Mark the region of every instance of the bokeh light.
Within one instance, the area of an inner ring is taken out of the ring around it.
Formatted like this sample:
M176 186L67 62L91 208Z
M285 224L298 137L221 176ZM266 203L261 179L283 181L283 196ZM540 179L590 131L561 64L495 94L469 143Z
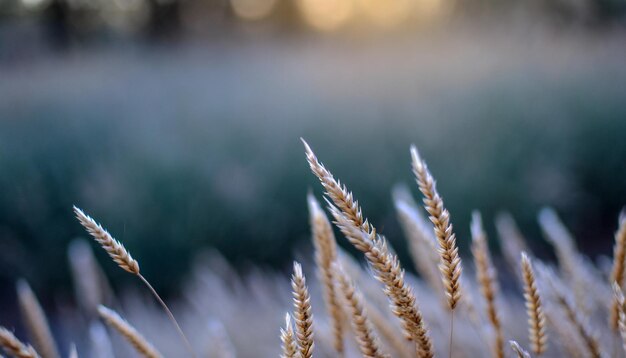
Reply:
M311 26L316 29L324 31L330 31L338 28L348 22L354 14L354 3L350 0L298 0L298 7L305 21Z
M390 27L398 25L404 22L409 17L414 0L357 0L361 10L371 21L378 25L386 27Z
M275 6L278 0L231 0L232 9L236 15L240 18L247 20L257 20L262 19L266 17L271 13Z
M27 9L33 9L33 10L41 8L45 6L49 3L49 0L21 0L23 6ZM2 5L2 1L0 1L0 5Z
M441 19L447 16L451 10L453 5L453 0L416 0L413 4L413 12L418 23L418 25L423 25L431 23Z

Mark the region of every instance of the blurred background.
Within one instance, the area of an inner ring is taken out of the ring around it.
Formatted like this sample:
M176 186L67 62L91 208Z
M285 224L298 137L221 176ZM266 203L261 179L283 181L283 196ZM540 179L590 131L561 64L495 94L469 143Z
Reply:
M305 195L310 189L321 199L321 187L308 169L299 137L305 138L330 170L353 190L368 216L390 240L402 258L408 257L391 198L391 187L402 183L418 194L410 169L409 145L415 142L433 172L457 230L461 249L468 252L470 210L481 209L491 238L496 239L492 221L497 212L510 210L539 256L551 257L535 218L542 206L554 207L575 236L579 247L594 258L610 254L619 211L626 201L626 8L625 0L311 0L0 0L0 306L9 313L15 305L13 285L18 277L27 278L47 308L70 298L71 284L66 255L68 241L86 235L72 214L72 204L80 207L104 225L138 259L145 275L166 295L175 295L195 256L205 248L215 248L243 271L254 265L279 269L288 268L295 254L311 255ZM115 286L134 279L111 263L101 250L95 251Z

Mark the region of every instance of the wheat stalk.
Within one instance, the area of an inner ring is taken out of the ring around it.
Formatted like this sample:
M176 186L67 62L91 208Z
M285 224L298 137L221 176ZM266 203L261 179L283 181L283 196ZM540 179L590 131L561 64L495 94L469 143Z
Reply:
M496 296L498 293L497 279L488 248L487 243L486 235L484 231L480 214L476 211L472 213L471 231L472 239L472 246L471 248L476 268L477 280L480 286L481 292L486 302L487 317L495 332L494 352L494 356L500 358L504 358L504 338L501 323L496 306Z
M25 322L31 340L36 350L40 353L43 358L58 358L60 357L44 311L28 283L21 278L16 284L19 305L22 316Z
M573 331L571 326L568 321L556 314L555 310L546 309L545 314L547 323L560 339L554 339L554 342L557 343L560 349L563 353L567 353L571 357L579 358L585 356L585 349L581 344L580 339L577 333ZM545 306L549 308L551 306Z
M385 285L384 291L392 304L392 311L402 321L405 337L417 343L419 356L428 358L435 355L425 322L417 305L417 301L412 289L404 280L404 272L401 268L396 255L392 254L387 247L386 242L382 237L376 237L374 231L369 235L355 226L335 207L331 205L330 210L336 221L337 225L352 244L364 253L374 272L375 278Z
M395 356L408 357L414 355L409 349L403 336L399 330L392 323L375 305L369 304L366 299L364 302L366 306L368 316L373 325L380 335L383 341L386 342L389 347L394 350L396 354Z
M539 260L532 263L536 274L536 282L539 288L543 288L544 294L542 304L546 308L544 312L547 325L551 326L553 331L558 335L559 339L554 339L554 342L558 344L562 351L566 352L570 357L586 357L588 350L576 326L571 324L570 318L567 317L567 313L562 309L558 309L561 305L554 296L554 290L560 290L563 296L567 301L571 300L572 293L562 282L558 276L554 268L547 266ZM580 312L576 312L578 315L578 321L583 322Z
M450 310L454 310L461 297L461 288L459 279L462 269L455 236L448 211L444 206L443 201L437 191L435 181L428 169L426 164L420 156L415 146L411 146L412 165L416 180L420 190L424 196L423 202L426 210L429 214L434 227L434 231L439 244L439 251L441 262L439 267L441 272Z
M594 358L601 358L603 355L600 345L596 336L592 332L587 322L585 321L575 305L571 301L567 294L567 290L558 280L554 273L548 271L546 274L547 281L550 285L552 293L557 304L562 307L567 319L575 330L584 343L589 355Z
M329 205L333 215L343 233L356 248L364 253L367 259L376 273L376 278L385 285L385 292L392 303L394 314L402 320L405 336L418 344L418 350L423 357L431 357L434 353L421 313L417 307L416 300L411 288L404 281L404 275L396 256L389 252L384 239L378 237L375 230L363 216L360 207L346 187L341 185L325 167L320 163L308 144L303 139L307 158L313 173L317 176L324 187L328 196L336 206Z
M0 347L2 347L6 353L16 358L40 358L39 354L35 350L32 346L23 343L10 331L4 327L0 327Z
M135 275L143 282L160 304L168 316L170 320L174 325L186 348L193 358L197 357L192 347L173 314L157 292L147 280L140 272L139 265L132 257L121 243L113 238L102 226L76 206L73 206L74 212L78 220L87 231L105 250L114 261L124 270Z
M615 240L613 252L613 267L610 278L612 282L617 284L620 289L623 287L625 274L626 274L626 211L621 211L619 219L619 227L615 234ZM610 312L610 326L615 332L618 328L619 314L619 304L615 295L612 301Z
M337 279L342 292L351 312L350 316L353 329L357 338L359 349L364 357L371 358L389 358L387 354L382 353L379 343L379 339L373 330L372 325L363 304L363 297L356 289L354 285L341 268L340 265L335 265L335 271L337 274Z
M282 351L281 358L294 358L298 357L298 349L295 338L293 328L291 321L291 317L289 313L286 313L285 320L285 328L280 328L280 336L282 344Z
M624 350L626 351L626 301L622 290L618 284L615 281L612 286L614 293L614 300L617 304L618 330L622 339L622 345Z
M110 326L120 333L135 349L139 353L143 356L150 358L161 358L162 356L160 352L144 337L131 325L125 320L115 311L104 306L99 306L98 311L101 318Z
M405 235L408 239L410 254L415 264L415 268L433 290L437 293L441 293L442 298L444 293L442 282L438 268L439 260L439 256L437 252L436 243L432 230L428 231L425 220L422 216L406 189L395 189L393 195L394 203L398 217ZM446 306L448 304L444 299Z
M512 340L508 342L510 343L510 344L517 357L518 358L531 358L530 354L521 347L516 341Z
M543 311L543 307L531 261L526 253L522 251L521 258L521 263L522 275L524 286L524 295L528 318L529 332L529 338L532 350L535 354L540 355L545 352L547 345L547 337L545 325L545 316Z
M390 321L386 314L381 310L388 306L377 300L379 291L378 282L374 282L372 279L371 271L363 269L353 257L338 247L338 259L339 263L346 274L359 284L363 294L366 299L364 303L371 321L375 328L379 333L384 342L388 344L395 352L397 356L404 357L414 356L416 354L410 348L404 334L398 328L395 321Z
M313 318L308 289L306 285L306 280L303 274L301 265L294 261L293 273L291 281L294 305L294 315L296 330L296 338L301 358L311 358L314 346L313 335Z
M343 313L335 289L335 273L332 266L337 260L336 240L331 225L316 199L310 193L307 197L310 218L310 222L315 250L315 259L318 270L318 275L322 284L324 292L324 299L331 321L335 349L339 355L342 355L344 350L343 341Z

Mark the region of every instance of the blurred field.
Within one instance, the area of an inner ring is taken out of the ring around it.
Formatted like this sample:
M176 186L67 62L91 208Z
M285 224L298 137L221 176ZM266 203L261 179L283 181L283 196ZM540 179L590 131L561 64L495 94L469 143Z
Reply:
M461 249L468 249L469 212L481 208L487 224L499 210L510 210L532 240L541 238L534 215L542 205L554 206L576 235L583 250L593 256L609 254L616 216L626 197L626 87L626 44L622 30L595 32L538 25L533 27L513 22L478 26L463 23L445 29L365 37L354 34L331 36L308 34L272 36L257 32L232 34L216 41L191 40L172 45L95 46L54 55L2 62L0 71L0 288L7 293L17 277L27 277L48 305L63 299L70 288L65 253L68 240L84 234L72 215L71 206L75 203L96 217L133 252L158 288L174 293L195 254L203 247L213 246L243 270L251 263L280 267L291 260L294 249L310 246L305 201L306 191L320 192L306 165L299 137L304 137L318 149L326 164L354 190L371 218L398 248L401 259L406 257L389 195L392 185L403 182L416 191L408 163L410 143L415 143L427 158L458 229ZM103 265L115 283L129 279L110 265ZM12 297L2 294L0 300L3 309L15 304ZM544 252L545 244L534 240L538 254Z

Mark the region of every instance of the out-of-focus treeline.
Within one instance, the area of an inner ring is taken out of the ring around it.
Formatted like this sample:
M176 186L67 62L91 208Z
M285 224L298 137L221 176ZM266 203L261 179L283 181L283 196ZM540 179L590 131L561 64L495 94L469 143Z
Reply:
M535 0L524 2L512 0L396 0L392 1L378 0L0 0L0 36L5 52L11 44L22 49L45 44L60 49L92 42L126 39L170 40L187 36L219 36L250 25L276 29L285 34L308 30L333 31L360 31L379 28L418 28L465 17L491 18L503 13L531 13L535 21L550 21L560 25L581 25L587 27L609 27L623 23L626 12L626 2L622 0Z

